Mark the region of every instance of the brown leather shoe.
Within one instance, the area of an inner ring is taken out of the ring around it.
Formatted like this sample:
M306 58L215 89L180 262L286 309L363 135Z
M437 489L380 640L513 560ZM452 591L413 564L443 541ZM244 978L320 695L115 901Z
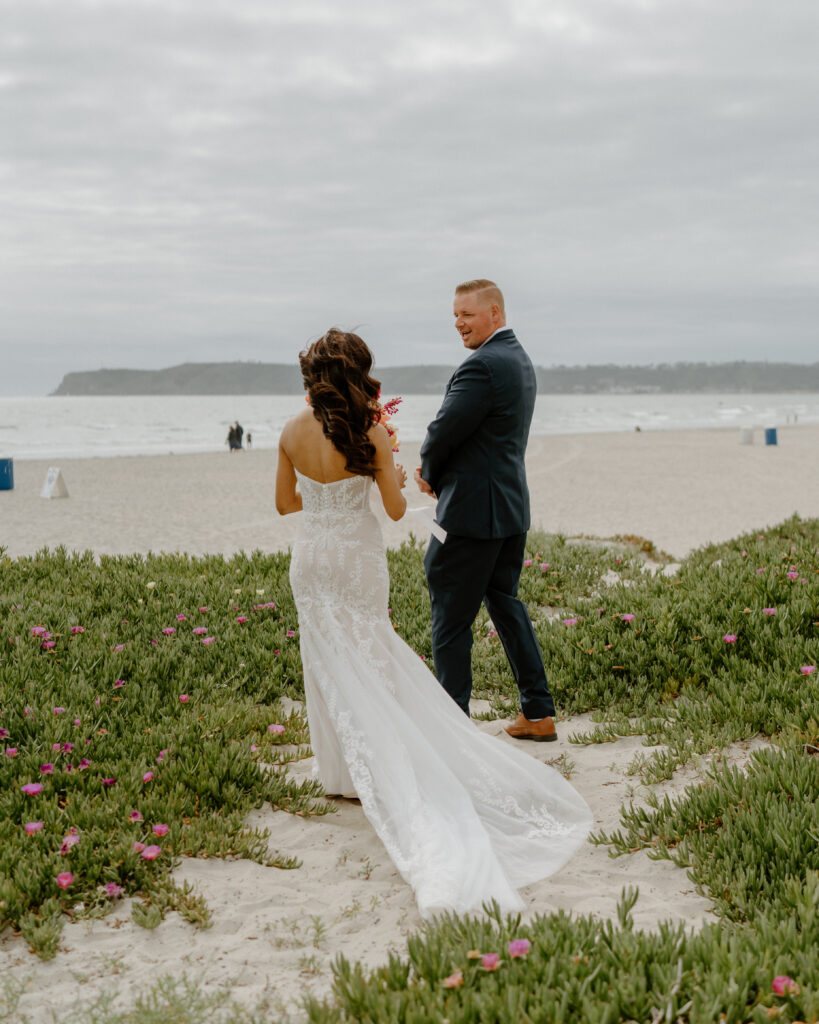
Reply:
M531 721L525 718L521 711L514 722L504 727L506 732L515 739L525 739L543 742L548 742L558 740L553 717L546 717L538 721Z

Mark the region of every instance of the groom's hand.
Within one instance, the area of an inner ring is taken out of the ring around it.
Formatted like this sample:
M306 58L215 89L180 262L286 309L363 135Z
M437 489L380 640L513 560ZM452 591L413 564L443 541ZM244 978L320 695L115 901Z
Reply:
M421 493L426 494L434 498L437 497L429 484L421 477L421 467L416 467L414 474L414 479Z

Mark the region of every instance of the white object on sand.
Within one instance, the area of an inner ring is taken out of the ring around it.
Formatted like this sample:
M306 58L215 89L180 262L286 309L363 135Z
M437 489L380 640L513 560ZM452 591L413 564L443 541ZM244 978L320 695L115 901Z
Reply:
M58 467L49 467L43 487L41 491L41 498L51 499L57 497L66 499L69 495L68 489L61 471Z

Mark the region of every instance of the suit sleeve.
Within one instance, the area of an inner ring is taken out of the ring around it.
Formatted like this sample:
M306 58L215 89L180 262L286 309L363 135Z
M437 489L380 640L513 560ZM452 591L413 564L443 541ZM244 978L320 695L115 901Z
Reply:
M485 364L473 358L469 359L458 369L453 377L441 408L429 427L421 449L421 476L435 489L440 476L453 452L476 431L490 410L492 389L491 376Z

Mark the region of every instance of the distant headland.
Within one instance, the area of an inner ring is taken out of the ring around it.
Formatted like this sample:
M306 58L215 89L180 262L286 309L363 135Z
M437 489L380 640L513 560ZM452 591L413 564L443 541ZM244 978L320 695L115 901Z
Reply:
M819 392L819 363L809 364L759 362L681 363L645 366L562 366L536 369L539 392L548 394L685 393ZM303 393L300 369L296 365L241 362L220 363L187 363L159 370L104 369L93 371L67 373L53 395L58 396L195 395L282 395ZM437 394L443 391L454 367L438 365L376 367L385 394Z

